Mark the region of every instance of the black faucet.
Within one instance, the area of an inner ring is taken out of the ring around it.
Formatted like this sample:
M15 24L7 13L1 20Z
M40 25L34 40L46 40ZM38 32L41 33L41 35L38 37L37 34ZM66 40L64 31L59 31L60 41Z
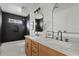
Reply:
M52 37L54 40L54 31L52 31Z
M64 41L62 39L62 31L59 30L57 36L58 34L58 37L60 32L61 36L60 35L61 39L59 40Z

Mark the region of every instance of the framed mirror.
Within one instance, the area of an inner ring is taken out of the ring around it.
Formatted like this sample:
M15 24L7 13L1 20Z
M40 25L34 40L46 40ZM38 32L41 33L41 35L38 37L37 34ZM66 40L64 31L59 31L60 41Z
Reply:
M44 19L42 12L39 10L40 11L36 12L35 19L35 32L42 32L43 30L43 17Z
M36 22L35 27L35 31L38 32L42 32L43 30L43 18L39 19L35 19L35 24Z

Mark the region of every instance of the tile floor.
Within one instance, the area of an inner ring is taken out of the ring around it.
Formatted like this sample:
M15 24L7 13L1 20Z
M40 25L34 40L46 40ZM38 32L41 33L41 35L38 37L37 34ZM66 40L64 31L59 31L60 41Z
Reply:
M19 40L21 41L16 41L5 43L2 44L0 48L0 56L25 56L25 51L24 44L24 40Z

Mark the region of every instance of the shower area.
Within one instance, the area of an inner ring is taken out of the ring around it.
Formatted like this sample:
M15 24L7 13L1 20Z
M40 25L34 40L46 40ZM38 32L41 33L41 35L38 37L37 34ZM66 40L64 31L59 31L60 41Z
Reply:
M25 17L24 16L20 16L12 14L6 12L2 12L2 32L1 30L2 34L1 38L2 37L1 39L1 43L14 41L23 40L24 40L24 35L29 35L29 32L27 26L27 20L29 20L29 16Z

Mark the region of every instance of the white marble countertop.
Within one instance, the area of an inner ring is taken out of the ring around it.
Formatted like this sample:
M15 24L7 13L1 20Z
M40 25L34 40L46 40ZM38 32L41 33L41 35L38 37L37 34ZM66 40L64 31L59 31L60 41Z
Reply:
M79 47L75 47L71 42L67 42L61 41L54 39L41 37L31 36L26 36L24 37L29 37L33 39L31 40L34 40L52 49L54 49L60 52L66 54L64 55L73 56L79 56Z

